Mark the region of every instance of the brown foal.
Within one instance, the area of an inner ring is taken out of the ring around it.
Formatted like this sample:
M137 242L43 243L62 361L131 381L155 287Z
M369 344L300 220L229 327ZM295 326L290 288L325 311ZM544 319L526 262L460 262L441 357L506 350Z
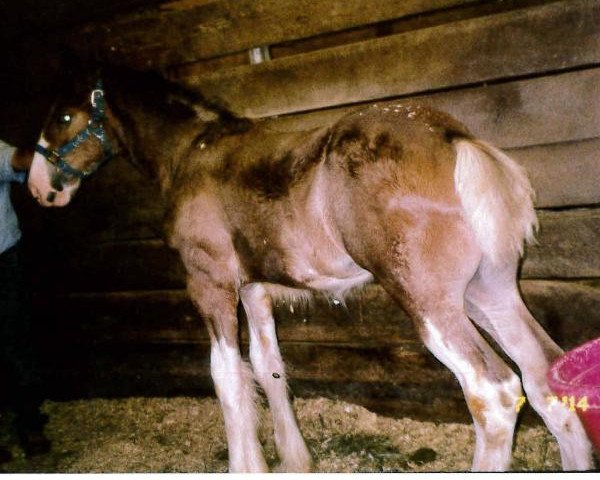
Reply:
M522 168L498 149L473 137L462 125L447 115L425 107L392 103L380 104L350 113L335 123L316 130L288 133L271 130L267 123L237 118L227 110L151 75L111 68L80 78L58 100L42 134L29 181L30 190L42 206L66 206L84 178L100 163L107 149L122 151L160 185L167 207L166 229L170 245L179 251L186 268L189 293L211 336L211 373L224 416L231 472L267 470L257 435L255 380L266 394L273 418L275 439L283 471L309 471L312 459L301 435L288 397L284 364L278 346L272 308L276 299L303 300L318 292L340 300L368 282L377 281L408 312L428 349L458 377L475 424L476 442L473 471L508 470L522 384L532 407L538 412L559 443L564 470L591 469L591 446L575 413L559 406L549 409L546 370L562 352L530 315L517 288L517 267L524 243L532 238L536 224L532 189ZM239 349L237 307L241 300L248 318L250 335L250 365L242 359ZM522 382L478 332L474 323L489 333L521 369ZM62 156L59 148L88 127L89 123L103 126L102 134L88 136Z

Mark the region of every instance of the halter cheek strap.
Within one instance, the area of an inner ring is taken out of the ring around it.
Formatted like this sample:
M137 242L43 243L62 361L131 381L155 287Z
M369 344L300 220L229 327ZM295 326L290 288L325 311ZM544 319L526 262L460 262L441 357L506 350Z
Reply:
M88 126L79 132L70 140L55 150L51 150L39 144L35 146L35 151L41 154L60 171L68 175L81 179L86 178L92 174L105 162L113 157L112 147L107 137L104 127L105 114L104 93L102 86L101 79L96 82L96 88L91 92L90 102L92 107L91 112L91 118L88 123ZM101 145L103 152L102 158L88 169L84 171L71 166L64 158L65 156L91 137L97 138Z

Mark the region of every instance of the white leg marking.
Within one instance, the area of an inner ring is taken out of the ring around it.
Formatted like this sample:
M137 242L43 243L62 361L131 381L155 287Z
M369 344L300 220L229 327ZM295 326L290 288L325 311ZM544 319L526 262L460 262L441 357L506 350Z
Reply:
M471 308L473 318L492 335L501 347L518 366L522 373L524 387L528 401L541 417L559 444L563 470L588 470L593 468L591 444L576 413L560 405L552 406L548 399L551 395L546 378L546 373L549 367L549 359L542 346L544 344L547 350L554 350L556 355L561 351L531 315L522 301L511 273L510 280L503 279L502 273L491 270L482 271L479 283L472 286L467 293L467 299L484 314L486 318L477 318L482 315Z
M211 373L214 383L216 392L221 404L224 420L229 451L229 464L230 472L267 472L267 467L257 435L257 426L258 422L255 405L256 392L253 383L252 373L249 366L243 362L238 349L216 341L211 345Z
M476 436L476 446L472 467L473 471L506 471L510 468L512 441L517 415L515 406L522 392L519 378L515 375L501 382L493 382L476 372L465 356L451 346L447 345L441 332L426 318L423 323L427 333L426 343L431 352L455 374L462 388L470 410L473 416Z

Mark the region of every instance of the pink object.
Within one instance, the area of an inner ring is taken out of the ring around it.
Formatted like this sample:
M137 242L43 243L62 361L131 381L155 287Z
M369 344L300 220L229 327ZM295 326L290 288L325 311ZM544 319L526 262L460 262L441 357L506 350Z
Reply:
M587 433L596 448L600 451L600 337L586 343L568 352L554 362L548 373L548 380L551 389L558 397L550 400L564 404L575 409L583 423Z

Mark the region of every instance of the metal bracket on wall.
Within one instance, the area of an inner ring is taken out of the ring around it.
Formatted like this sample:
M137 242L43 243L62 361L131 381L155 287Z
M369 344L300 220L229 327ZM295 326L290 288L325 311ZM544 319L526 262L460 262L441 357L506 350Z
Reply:
M270 52L270 48L267 44L267 46L262 46L253 48L249 50L249 54L250 64L254 65L255 64L259 64L271 60Z

